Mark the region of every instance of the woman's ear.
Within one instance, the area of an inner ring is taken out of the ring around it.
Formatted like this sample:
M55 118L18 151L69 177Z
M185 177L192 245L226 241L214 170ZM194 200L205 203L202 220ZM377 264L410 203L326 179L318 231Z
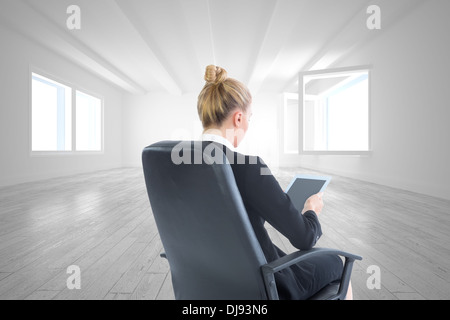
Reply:
M243 115L242 111L236 111L233 117L233 123L235 127L241 127L243 120Z

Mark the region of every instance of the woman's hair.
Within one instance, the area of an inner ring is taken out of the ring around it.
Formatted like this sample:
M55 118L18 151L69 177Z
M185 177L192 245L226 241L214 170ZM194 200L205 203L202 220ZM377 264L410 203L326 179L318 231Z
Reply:
M236 109L238 109L245 112L252 102L252 97L247 87L239 81L228 77L225 69L212 65L207 66L204 79L205 79L206 83L198 98L198 113L204 128L209 128L212 126L220 126L227 117Z

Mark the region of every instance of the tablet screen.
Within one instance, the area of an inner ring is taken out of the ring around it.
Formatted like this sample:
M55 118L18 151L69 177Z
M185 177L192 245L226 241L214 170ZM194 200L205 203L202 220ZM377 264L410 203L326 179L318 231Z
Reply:
M302 212L305 203L307 199L313 195L318 193L324 191L330 180L330 177L304 178L299 176L294 179L287 191L287 193L291 199L292 202L297 209Z

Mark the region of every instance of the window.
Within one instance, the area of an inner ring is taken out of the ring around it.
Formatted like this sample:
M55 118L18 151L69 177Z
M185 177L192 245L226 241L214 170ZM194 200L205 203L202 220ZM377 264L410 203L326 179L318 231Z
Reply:
M100 99L94 97L77 90L76 95L76 151L101 151L101 124L102 126L101 115L102 103Z
M301 108L300 127L300 149L302 153L349 154L363 154L370 151L369 120L369 69L339 69L334 70L304 73L300 75L301 87L303 87Z
M32 73L32 151L70 151L72 147L72 90L68 87L44 77Z
M85 151L96 152L102 151L102 127L103 123L102 119L103 105L102 99L98 98L55 81L32 72L31 125L32 152L69 152L74 151L83 152Z

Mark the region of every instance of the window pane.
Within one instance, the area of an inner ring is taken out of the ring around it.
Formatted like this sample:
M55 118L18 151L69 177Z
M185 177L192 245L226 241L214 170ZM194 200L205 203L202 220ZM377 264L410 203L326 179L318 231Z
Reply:
M328 98L328 151L345 150L349 151L368 150L368 80L366 79Z
M71 113L72 112L71 99L72 92L70 88L49 79L33 73L32 76L32 151L69 151L72 149L71 124L72 120Z
M77 91L76 94L76 151L102 151L102 101L99 99L84 93Z
M336 75L326 75L304 77L305 89L305 100L303 104L304 123L303 127L304 133L303 150L308 151L369 151L369 83L367 70Z

